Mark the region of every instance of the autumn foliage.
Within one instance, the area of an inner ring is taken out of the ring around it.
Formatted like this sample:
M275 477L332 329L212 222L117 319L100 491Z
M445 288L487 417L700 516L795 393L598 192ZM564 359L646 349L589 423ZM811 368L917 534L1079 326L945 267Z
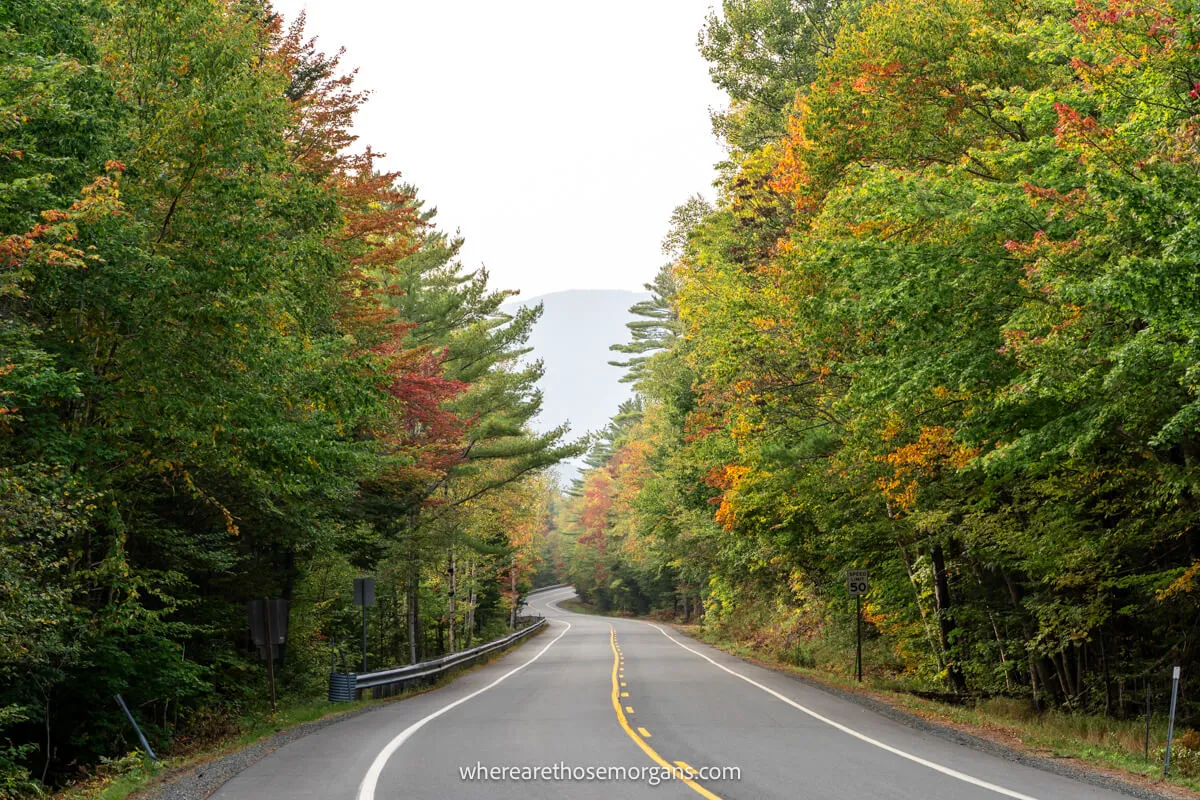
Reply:
M93 769L130 751L129 730L111 696L121 691L162 753L220 738L265 709L265 675L246 637L245 600L279 596L292 604L288 644L276 666L283 703L304 703L323 695L329 665L360 632L349 594L355 576L376 576L380 610L371 620L371 664L401 664L439 654L512 627L519 598L540 567L547 467L579 452L560 428L534 435L528 424L540 409L539 368L517 363L540 307L509 316L500 307L513 293L491 289L483 270L469 271L412 186L354 134L355 117L367 98L336 54L323 53L300 19L288 24L267 3L184 0L168 4L32 0L0 6L0 588L0 797L42 796L47 789L86 778L96 793L114 768ZM498 506L520 509L501 519Z
M727 1L702 34L702 48L732 105L713 119L730 147L715 205L669 233L669 286L654 299L676 322L636 374L638 412L620 414L597 449L565 522L596 541L594 491L605 486L607 555L577 550L573 576L603 605L690 615L699 594L707 626L791 660L848 671L845 569L869 568L873 587L866 601L872 672L920 689L1023 696L1034 705L1130 716L1129 687L1165 688L1166 663L1195 664L1197 635L1200 420L1197 200L1200 63L1195 10L1185 4L1062 2L1026 4L978 0L792 4ZM632 448L653 468L622 476ZM602 569L614 580L586 581Z

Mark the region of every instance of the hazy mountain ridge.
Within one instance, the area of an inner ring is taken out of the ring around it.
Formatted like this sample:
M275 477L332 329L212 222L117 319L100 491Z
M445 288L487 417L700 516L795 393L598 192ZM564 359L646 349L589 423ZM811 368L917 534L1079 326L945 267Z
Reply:
M605 427L621 402L631 396L630 386L619 383L624 370L609 364L609 360L621 360L622 354L609 352L610 345L627 341L629 333L624 324L634 318L627 312L630 306L651 296L647 293L619 290L568 290L515 301L503 307L508 313L522 306L543 304L543 315L535 327L529 343L534 349L529 357L543 359L545 374L539 385L544 394L543 410L535 422L539 430L547 430L569 420L573 438ZM560 468L559 474L569 480L580 464L572 462Z

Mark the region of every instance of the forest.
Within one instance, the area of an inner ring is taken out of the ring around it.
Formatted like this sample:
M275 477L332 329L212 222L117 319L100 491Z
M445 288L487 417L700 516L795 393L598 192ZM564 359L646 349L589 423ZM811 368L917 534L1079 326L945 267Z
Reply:
M438 229L434 211L353 132L355 114L367 99L339 59L260 0L0 0L0 798L41 795L137 748L137 740L113 698L120 692L160 751L234 730L241 715L266 704L266 672L250 640L246 602L265 597L290 601L290 627L278 671L280 700L322 697L331 663L357 660L358 614L350 595L354 577L375 576L379 603L370 614L369 662L378 667L422 660L505 632L536 575L552 497L546 467L583 452L562 427L535 435L541 368L524 345L541 308L502 313L511 292L491 287L486 272L462 267L461 240Z
M635 393L588 447L561 427L535 434L541 367L525 344L541 310L502 311L513 294L461 262L462 239L438 228L435 209L353 131L366 96L341 58L263 0L0 0L0 798L36 796L78 780L138 746L114 696L122 694L159 750L218 738L266 703L266 674L247 627L247 600L286 598L291 620L278 676L281 702L322 696L330 664L355 657L360 620L350 592L354 577L377 578L367 646L370 664L408 664L504 633L531 585L569 580L592 610L670 617L803 665L848 670L856 620L846 570L870 571L863 607L869 674L944 697L1011 697L1035 709L1135 718L1146 692L1161 706L1172 666L1182 666L1182 720L1200 727L1196 674L1200 632L1200 23L1191 4L1166 0L722 0L698 35L698 47L729 107L712 110L712 129L726 147L711 199L699 194L678 206L663 234L664 262L614 355ZM546 470L587 450L588 469L564 492Z
M868 569L871 589L862 600L869 674L942 697L1008 697L1033 709L1137 717L1147 691L1162 714L1172 666L1182 666L1181 714L1195 726L1200 610L1200 30L1194 6L1169 0L726 0L698 37L713 80L732 100L711 119L727 148L712 202L699 195L678 207L663 240L665 262L617 353L635 392L590 451L588 469L555 509L565 567L583 599L595 609L673 617L789 662L853 673L855 602L847 593L846 570Z

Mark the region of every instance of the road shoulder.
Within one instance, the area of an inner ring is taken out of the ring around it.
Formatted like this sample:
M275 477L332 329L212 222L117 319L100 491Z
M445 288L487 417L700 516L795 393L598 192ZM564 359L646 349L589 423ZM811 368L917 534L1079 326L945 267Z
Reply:
M710 647L731 658L765 669L832 696L852 703L918 731L1012 762L1044 771L1080 782L1145 800L1199 800L1200 793L1115 769L1095 765L1076 758L1040 755L1011 734L945 719L929 711L929 717L901 707L896 700L885 694L869 689L851 689L809 674L802 674L783 665L728 649L720 643L698 638L688 626L666 623L674 632L696 644Z
M461 668L445 679L407 691L402 695L370 701L367 705L344 711L335 711L321 718L282 729L254 742L233 748L221 748L182 765L164 770L152 778L149 784L128 795L129 800L204 800L241 773L287 745L336 724L391 707L397 704L452 685L461 678L488 666L517 651L526 644L541 639L544 629L468 667Z

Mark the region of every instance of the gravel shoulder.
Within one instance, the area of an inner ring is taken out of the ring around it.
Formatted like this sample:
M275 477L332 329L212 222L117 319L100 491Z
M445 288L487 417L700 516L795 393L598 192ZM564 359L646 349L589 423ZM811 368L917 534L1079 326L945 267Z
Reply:
M204 800L242 771L289 743L334 724L377 710L382 707L380 703L342 713L335 713L321 719L299 724L229 753L217 756L202 762L167 770L155 779L154 783L130 795L130 800Z

